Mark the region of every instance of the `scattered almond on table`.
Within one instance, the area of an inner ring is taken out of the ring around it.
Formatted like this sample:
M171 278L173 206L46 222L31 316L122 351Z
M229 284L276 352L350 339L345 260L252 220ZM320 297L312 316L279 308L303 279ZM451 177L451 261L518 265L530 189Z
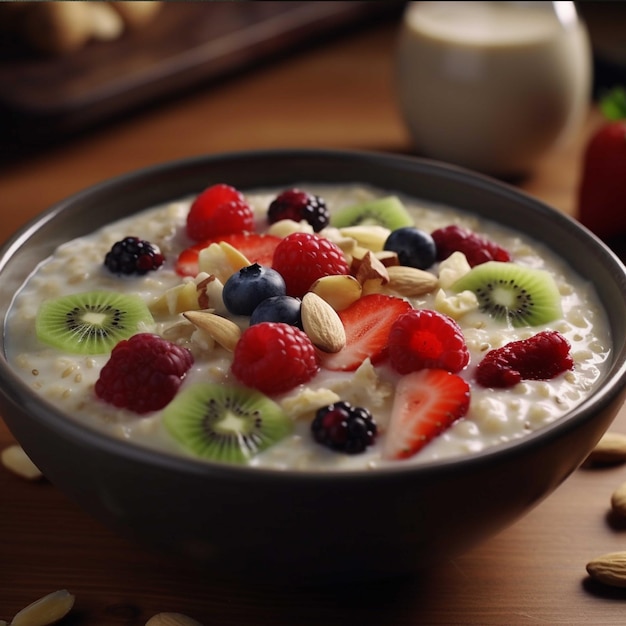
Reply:
M70 613L75 601L74 595L65 589L62 589L51 593L33 602L18 612L7 626L48 626L56 623Z
M603 584L615 587L626 587L626 551L618 551L598 556L590 560L586 566L587 572L591 578ZM584 465L589 466L599 466L614 465L626 462L626 435L618 432L608 431L603 436L587 458ZM615 514L626 519L626 481L615 489L610 499L611 509Z
M616 488L611 497L611 508L613 512L621 517L626 518L626 481Z
M185 615L179 613L163 612L155 615L147 621L145 626L203 626L199 622Z
M596 557L589 562L586 567L587 571L591 577L599 582L612 586L622 587L626 587L626 551L620 551L606 554Z
M28 480L37 480L42 478L42 473L29 457L20 445L16 444L12 444L5 448L0 453L0 460L5 468L17 475Z
M584 464L587 466L602 465L614 465L626 462L626 434L611 431L607 431L602 437L588 456Z
M49 56L59 56L80 50L91 40L110 41L120 38L125 32L143 27L155 17L163 3L155 0L145 0L110 2L80 2L62 0L54 2L0 2L0 30L34 50Z

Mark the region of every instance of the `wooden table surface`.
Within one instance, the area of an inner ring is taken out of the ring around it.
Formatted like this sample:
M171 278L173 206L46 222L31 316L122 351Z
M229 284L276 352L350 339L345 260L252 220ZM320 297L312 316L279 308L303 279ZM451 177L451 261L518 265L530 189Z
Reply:
M88 517L48 482L27 482L0 468L0 619L9 620L21 607L51 591L67 587L76 597L76 605L65 624L97 626L142 625L157 611L182 612L208 625L286 625L523 624L626 624L626 591L599 587L588 581L584 565L595 555L626 548L624 528L612 524L608 515L610 494L626 477L626 466L600 470L578 470L554 493L523 519L489 541L456 559L443 562L420 578L338 588L291 589L269 586L261 580L254 586L227 583L175 565L126 543ZM411 143L397 109L392 81L392 54L397 25L392 22L356 32L119 120L13 163L0 166L1 239L8 237L19 226L57 200L106 178L158 162L205 153L272 147L316 147L411 152ZM521 188L569 214L575 214L575 195L584 143L601 118L592 108L585 126L574 140L553 150L530 177L520 183ZM12 443L12 436L0 421L0 448ZM626 431L626 410L620 412L613 429Z

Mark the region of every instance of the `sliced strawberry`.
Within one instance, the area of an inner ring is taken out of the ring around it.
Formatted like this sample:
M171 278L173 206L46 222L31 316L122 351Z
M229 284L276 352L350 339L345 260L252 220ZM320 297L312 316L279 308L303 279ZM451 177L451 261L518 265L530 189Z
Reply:
M368 356L374 364L386 358L390 331L393 324L400 315L412 310L412 306L407 301L397 297L380 294L370 294L362 297L347 308L338 313L344 325L346 333L346 345L340 352L329 354L325 353L320 356L323 367L335 371L355 371Z
M454 422L466 414L470 404L470 388L467 382L458 375L439 369L424 369L409 374L401 378L397 386L389 425L383 450L383 457L387 459L405 459L414 455L428 443L445 430Z
M195 276L198 272L198 260L199 252L213 243L226 242L238 250L252 263L271 266L274 250L282 238L271 235L245 232L227 235L199 242L181 252L176 263L176 272L182 276Z

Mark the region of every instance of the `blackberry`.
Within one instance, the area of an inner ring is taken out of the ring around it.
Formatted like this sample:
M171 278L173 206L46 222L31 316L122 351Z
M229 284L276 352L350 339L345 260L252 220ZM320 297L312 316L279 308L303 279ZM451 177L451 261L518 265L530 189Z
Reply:
M142 240L137 237L129 236L115 243L105 257L104 264L112 273L129 275L134 274L144 275L149 271L158 269L164 263L164 257L157 246L147 241Z
M355 407L347 402L338 402L318 410L310 428L315 441L333 450L353 454L361 453L376 440L377 432L377 426L370 412L362 407Z
M319 232L329 224L329 213L325 201L319 196L302 191L298 189L288 189L279 194L271 203L268 210L268 219L271 224L283 219L290 219L297 222L304 220L308 222L313 228L314 232Z

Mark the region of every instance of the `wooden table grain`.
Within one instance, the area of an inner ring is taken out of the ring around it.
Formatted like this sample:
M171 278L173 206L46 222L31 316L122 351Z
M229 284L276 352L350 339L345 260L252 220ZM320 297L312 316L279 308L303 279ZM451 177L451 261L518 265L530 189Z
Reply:
M626 465L597 470L580 469L524 518L495 537L458 558L445 561L418 578L332 588L293 589L267 585L262 579L252 586L221 581L219 575L207 576L131 545L100 526L46 481L30 483L0 468L0 619L8 619L26 604L56 589L68 588L76 597L75 608L63 624L96 626L143 625L155 612L170 611L185 613L205 625L236 626L475 624L626 624L626 591L592 585L585 572L586 562L598 554L626 548L625 528L613 522L608 513L611 492L626 479ZM53 203L103 179L156 163L206 153L262 148L309 147L361 149L411 153L411 143L396 104L393 85L393 51L397 24L390 23L359 31L144 110L11 163L5 154L0 171L1 239ZM583 146L600 119L593 107L577 137L551 151L532 175L517 184L524 190L573 216ZM0 421L0 449L14 440ZM626 410L622 410L612 428L626 432Z

